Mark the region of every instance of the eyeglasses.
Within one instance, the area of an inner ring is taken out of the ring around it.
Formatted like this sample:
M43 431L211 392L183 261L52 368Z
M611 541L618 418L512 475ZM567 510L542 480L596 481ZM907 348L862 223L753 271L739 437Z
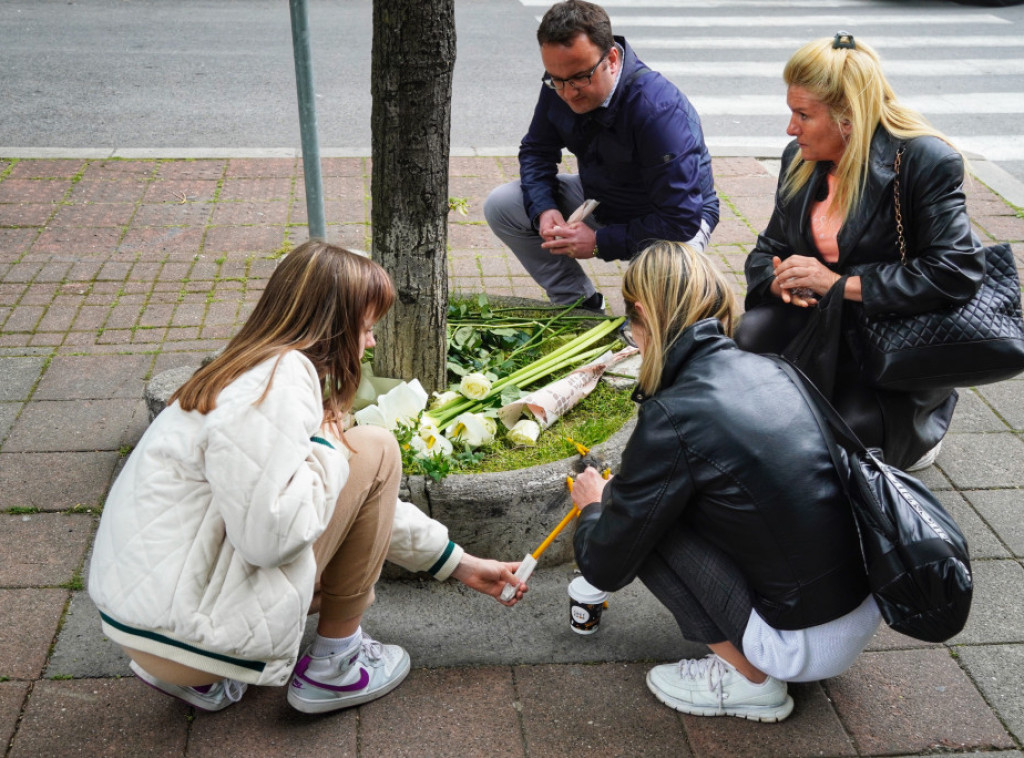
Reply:
M583 89L591 84L592 78L598 68L606 59L610 51L605 52L593 67L587 71L576 75L567 79L561 79L548 74L542 78L542 83L546 86L557 91L562 91L568 83L575 90Z
M627 346L632 347L638 347L633 334L632 321L628 319L619 327L619 330L618 330L620 337Z

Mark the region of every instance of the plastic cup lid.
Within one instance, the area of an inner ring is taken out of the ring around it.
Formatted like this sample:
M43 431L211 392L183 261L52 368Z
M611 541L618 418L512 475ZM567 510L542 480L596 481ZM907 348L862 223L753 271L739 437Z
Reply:
M577 601L590 604L601 603L607 599L608 593L597 588L592 585L582 576L578 576L570 582L568 590L570 596Z

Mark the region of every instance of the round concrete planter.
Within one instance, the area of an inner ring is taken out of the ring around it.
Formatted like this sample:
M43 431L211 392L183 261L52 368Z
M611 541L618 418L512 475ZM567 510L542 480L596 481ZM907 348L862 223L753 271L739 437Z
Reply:
M490 473L451 475L438 482L421 475L404 476L399 496L419 506L422 510L448 527L450 538L475 555L511 560L518 560L535 549L568 511L571 505L565 478L581 470L583 461L578 455L558 461L519 470ZM193 374L197 367L180 367L156 375L146 386L145 399L151 421L164 408L170 395ZM622 451L635 425L635 416L607 441L594 447L588 456L588 461L601 468L617 470ZM545 552L544 559L550 565L572 560L571 530L567 529Z
M558 461L518 470L491 473L451 475L438 482L419 475L405 477L399 496L414 503L434 518L448 526L450 538L473 554L507 560L520 560L526 553L534 551L572 506L565 478L582 470L584 462L578 455ZM591 449L586 460L599 467L617 471L622 451L635 425L635 415L607 441ZM572 560L571 529L567 529L544 553L544 560L552 565Z
M492 473L451 475L438 482L422 475L404 476L399 497L415 504L428 514L448 527L450 538L475 555L516 561L536 549L572 506L565 478L582 470L583 462L578 455L563 460L519 470ZM158 374L147 385L145 397L151 421L164 408L170 395L193 374L197 367L181 367ZM590 451L588 463L617 472L623 449L635 425L635 416L610 438ZM571 529L567 529L544 553L544 561L550 565L572 561ZM494 305L528 308L547 305L541 301L510 297L490 297ZM590 315L583 311L575 311L574 315ZM388 573L400 573L391 568Z

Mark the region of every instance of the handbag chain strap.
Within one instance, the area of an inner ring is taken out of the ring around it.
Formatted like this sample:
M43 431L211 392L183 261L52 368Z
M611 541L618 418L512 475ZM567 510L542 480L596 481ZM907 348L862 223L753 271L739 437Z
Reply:
M895 179L894 180L894 201L897 235L898 233L898 244L901 264L906 265L906 244L904 234L904 229L901 210L901 195L900 172L901 161L905 146L901 144L897 151L894 162Z

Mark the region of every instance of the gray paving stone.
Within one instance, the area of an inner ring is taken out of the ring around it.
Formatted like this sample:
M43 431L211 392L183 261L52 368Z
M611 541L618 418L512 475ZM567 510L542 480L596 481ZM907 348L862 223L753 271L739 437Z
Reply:
M225 758L229 756L269 758L304 758L323 756L350 758L360 755L369 757L376 754L358 750L361 729L362 707L323 716L308 716L295 711L286 703L286 690L282 687L250 687L239 704L216 714L197 713L191 727L188 742L187 758ZM186 719L190 709L163 697ZM387 704L400 692L401 688L381 701ZM138 688L147 689L141 683L132 683ZM396 722L387 725L395 732Z
M948 434L944 441L938 464L958 489L975 489L1013 487L1024 487L1024 441L1012 433L993 433L989 434Z
M0 405L0 449L2 449L2 444L8 435L23 404L19 402L2 402Z
M988 701L993 705L1004 723L1019 742L1024 740L1024 645L969 646L955 647L961 662Z
M943 471L941 467L942 465L943 454L941 450L936 463L925 469L913 472L913 475L934 492L937 492L954 489L953 484Z
M1014 749L1016 745L965 674L944 648L864 653L849 671L825 682L825 687L843 724L861 755L914 754L947 750L969 750Z
M976 752L956 753L956 758L1024 758L1024 754L1016 750L996 750L994 751ZM908 756L894 756L891 758L911 758Z
M935 491L936 497L959 525L967 541L970 556L972 560L980 558L1000 558L1009 557L1009 552L1002 542L977 513L964 499L960 493L953 491Z
M646 665L605 663L591 666L554 667L550 666L517 667L514 673L521 714L527 756L572 756L591 755L688 757L682 727L676 713L662 705L649 693L644 682ZM652 734L660 735L657 740L649 739ZM509 755L517 755L515 745Z
M33 397L37 400L108 399L119 398L134 399L142 396L146 379L154 360L152 355L101 356L89 355L85 356L56 356L51 362L37 387Z
M366 756L387 756L391 758L461 758L465 756L500 756L511 758L524 755L512 671L508 666L496 667L414 670L400 687L386 698L360 707L359 718L361 727L360 754ZM529 732L529 721L523 708L523 719ZM560 703L560 711L565 712L568 704ZM531 755L557 754L536 752Z
M1024 430L1024 379L1018 378L1012 380L980 387L976 390L1013 429Z
M954 415L949 428L950 433L1003 431L1007 428L1005 424L974 389L966 388L959 390L959 398Z
M1024 585L1024 570L1018 562L1009 559L972 561L972 570L974 582L974 591L970 616L964 630L951 640L949 644L984 644L1024 642L1024 594L1021 590Z
M1015 557L1024 557L1024 491L1015 489L1004 490L981 490L964 492L964 496L970 501L976 510L998 536L1009 548Z
M0 744L8 746L12 737L24 702L28 693L30 683L26 681L9 681L0 683Z
M104 502L114 469L122 461L118 451L104 452L42 453L0 453L0 510L15 507L31 507L46 511L60 511L76 507L97 508Z
M96 678L130 676L129 659L122 651L121 647L104 636L101 630L99 612L85 590L73 593L57 640L45 669L45 676L50 677Z
M0 357L0 401L23 401L28 399L32 389L35 385L46 362L44 357Z
M83 514L55 514L37 513L33 514L0 516L0 586L9 587L53 586L70 583L80 566L85 552L92 538L93 518Z
M28 403L13 428L4 446L4 452L46 452L118 450L125 444L131 444L138 439L137 415L144 419L146 414L143 400L109 400L43 401Z
M69 594L67 590L60 589L19 588L15 589L0 589L0 678L37 679L41 673Z
M184 754L187 739L189 707L137 682L132 678L64 681L41 681L36 684L9 754L10 758L38 758L42 756L117 756L179 758Z

